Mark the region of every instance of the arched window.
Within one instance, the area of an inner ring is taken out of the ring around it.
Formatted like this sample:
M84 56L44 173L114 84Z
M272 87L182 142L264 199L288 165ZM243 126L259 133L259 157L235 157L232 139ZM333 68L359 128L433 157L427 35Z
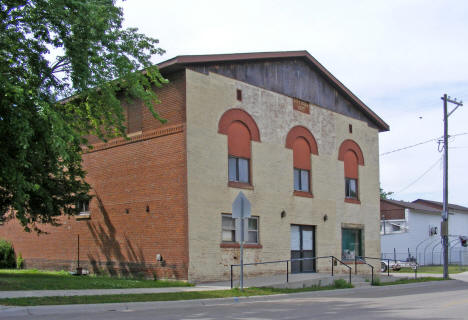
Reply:
M345 183L345 198L350 199L358 199L358 163L357 156L354 151L348 150L344 156L344 161Z
M223 114L219 121L218 132L228 136L228 180L230 186L239 187L243 187L251 185L251 140L260 142L260 137L258 128L252 117L246 112L241 109L230 109Z
M310 192L310 175L311 163L310 148L308 142L304 138L300 137L295 140L293 144L293 153L294 175L294 190L299 191Z
M236 121L231 124L228 129L228 173L229 181L245 183L250 183L250 164L251 152L250 133L247 127L243 123Z
M359 203L359 165L364 165L364 160L362 152L358 144L352 140L346 140L341 144L339 152L339 160L344 161L345 194L345 202Z
M317 145L313 136L307 128L300 126L296 126L291 129L286 138L286 147L293 150L294 193L295 195L312 196L311 189L311 153L318 155Z

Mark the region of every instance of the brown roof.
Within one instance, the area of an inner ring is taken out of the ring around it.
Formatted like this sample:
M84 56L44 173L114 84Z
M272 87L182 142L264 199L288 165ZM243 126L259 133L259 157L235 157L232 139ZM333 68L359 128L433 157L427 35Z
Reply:
M427 205L430 205L434 207L439 207L440 209L438 210L442 210L443 206L443 203L441 202L428 200L422 199L418 199L412 202L422 204L427 203ZM452 204L449 203L448 206L449 209L460 211L468 212L468 208L463 206Z
M380 131L389 131L389 125L385 122L356 96L337 79L311 55L306 51L287 51L283 52L268 52L246 53L224 54L202 55L190 55L178 56L158 64L159 70L169 72L183 69L189 65L209 63L226 62L241 62L259 60L285 59L290 58L302 58L310 65L319 71L335 88L341 92L360 110L373 122L377 125Z
M403 208L407 208L425 212L432 213L441 213L441 211L435 208L421 204L412 202L408 202L396 200L386 199L381 199L381 201L390 203L399 206Z

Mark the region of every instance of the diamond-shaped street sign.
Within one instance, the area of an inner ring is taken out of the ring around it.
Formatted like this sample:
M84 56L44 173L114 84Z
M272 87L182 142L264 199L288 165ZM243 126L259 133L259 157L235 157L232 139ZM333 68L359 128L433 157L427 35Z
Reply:
M234 201L232 205L232 218L247 218L251 217L251 206L250 202L241 191L238 195Z

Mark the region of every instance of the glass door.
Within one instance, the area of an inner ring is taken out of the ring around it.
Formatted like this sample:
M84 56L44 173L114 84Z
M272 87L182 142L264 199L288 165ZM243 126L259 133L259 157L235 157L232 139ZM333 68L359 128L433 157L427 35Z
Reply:
M304 258L311 258L315 257L315 226L295 225L291 225L291 259ZM299 261L293 261L291 264L291 273L310 272L315 272L315 260L303 260Z

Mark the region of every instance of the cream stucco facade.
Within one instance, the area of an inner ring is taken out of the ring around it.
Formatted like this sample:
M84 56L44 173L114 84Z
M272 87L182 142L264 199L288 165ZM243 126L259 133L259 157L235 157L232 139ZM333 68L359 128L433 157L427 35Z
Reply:
M188 275L189 281L229 279L229 265L239 263L239 248L221 248L221 213L231 213L232 202L241 190L251 202L252 214L259 217L259 241L261 248L245 249L245 263L286 259L291 257L290 229L292 224L315 226L316 256L333 255L341 259L341 230L344 225L360 226L363 230L363 245L365 256L380 257L379 210L379 186L378 129L372 128L365 122L310 104L310 115L294 110L292 98L214 73L200 73L186 68L187 181L189 262ZM218 124L223 113L232 108L241 108L250 114L258 125L261 142L252 141L251 171L253 190L238 189L228 186L228 169L227 136L218 132ZM311 184L313 198L293 196L293 151L284 147L288 131L296 125L301 125L309 129L317 141L318 155L312 155ZM353 139L362 148L365 164L359 167L359 194L360 204L348 203L344 201L345 182L343 161L338 160L339 145L346 139ZM272 265L246 268L246 273L262 273L277 270L284 270L284 266ZM327 271L330 267L330 261L318 260L317 272ZM236 99L236 89L242 89L242 102ZM353 132L349 133L349 124L353 125ZM282 211L286 213L285 217L280 216Z

